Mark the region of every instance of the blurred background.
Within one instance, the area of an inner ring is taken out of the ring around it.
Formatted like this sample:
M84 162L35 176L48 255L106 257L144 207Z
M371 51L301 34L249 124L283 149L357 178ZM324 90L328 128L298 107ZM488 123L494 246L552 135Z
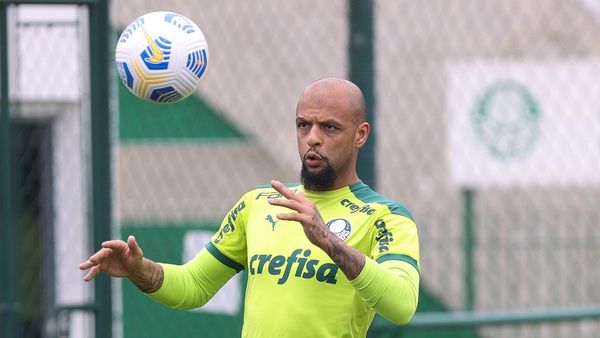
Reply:
M192 311L169 310L146 297L127 281L102 278L85 284L77 267L107 238L123 238L134 233L150 259L174 263L187 262L209 239L224 215L245 191L274 179L298 181L299 168L294 126L295 103L304 86L326 75L352 79L365 91L373 130L371 141L360 155L360 177L382 194L407 206L418 224L421 248L421 291L418 312L409 327L396 327L376 317L368 337L600 337L600 162L600 3L596 0L389 0L191 1L105 0L58 1L4 0L0 2L0 118L0 337L235 337L240 335L246 277L243 272L231 280L205 308ZM114 47L121 30L141 14L158 10L175 11L195 21L207 37L210 55L208 69L197 94L177 104L163 105L149 104L131 95L119 80L113 60Z

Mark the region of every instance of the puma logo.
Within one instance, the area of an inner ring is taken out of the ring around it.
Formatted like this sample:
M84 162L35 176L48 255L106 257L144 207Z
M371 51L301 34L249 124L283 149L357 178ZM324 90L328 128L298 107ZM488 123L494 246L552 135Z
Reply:
M278 222L272 218L274 217L270 216L272 215L267 215L265 218L267 221L271 223L272 227L272 231L274 231L276 223Z

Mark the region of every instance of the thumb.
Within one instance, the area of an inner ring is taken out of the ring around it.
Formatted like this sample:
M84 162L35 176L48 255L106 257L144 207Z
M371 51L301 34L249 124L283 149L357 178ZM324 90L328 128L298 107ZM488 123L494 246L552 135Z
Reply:
M133 256L143 257L143 252L141 248L138 244L134 236L132 235L130 235L127 240L127 243L131 253L132 253Z

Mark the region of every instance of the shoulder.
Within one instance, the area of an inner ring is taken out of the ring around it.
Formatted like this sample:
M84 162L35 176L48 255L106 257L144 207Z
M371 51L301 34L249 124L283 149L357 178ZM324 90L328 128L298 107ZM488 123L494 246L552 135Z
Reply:
M364 203L372 204L376 204L381 205L382 209L387 210L390 214L395 215L402 216L413 220L412 216L407 208L403 204L389 199L376 192L367 185L362 182L359 182L350 186L351 193L352 192L356 198Z

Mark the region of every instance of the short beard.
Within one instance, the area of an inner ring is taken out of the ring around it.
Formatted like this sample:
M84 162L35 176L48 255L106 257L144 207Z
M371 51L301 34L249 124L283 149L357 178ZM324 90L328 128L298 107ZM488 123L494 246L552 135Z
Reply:
M330 190L333 188L335 181L335 172L332 166L326 161L326 167L316 172L309 171L303 160L302 160L302 166L300 176L302 182L306 190L315 191L325 191Z

